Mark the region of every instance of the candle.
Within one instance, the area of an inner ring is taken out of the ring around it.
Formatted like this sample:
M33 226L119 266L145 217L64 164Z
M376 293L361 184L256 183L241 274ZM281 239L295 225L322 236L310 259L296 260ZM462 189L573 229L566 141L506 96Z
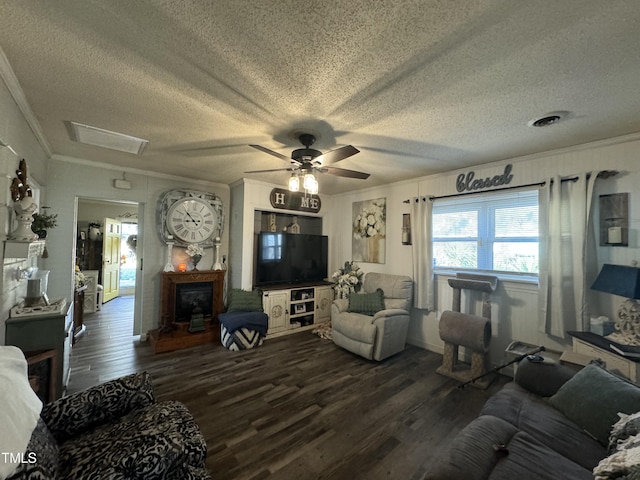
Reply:
M620 227L609 227L608 230L608 242L606 243L613 244L618 244L622 243L622 228Z
M178 271L182 272L186 272L187 268L187 264L185 263L180 263L178 266Z

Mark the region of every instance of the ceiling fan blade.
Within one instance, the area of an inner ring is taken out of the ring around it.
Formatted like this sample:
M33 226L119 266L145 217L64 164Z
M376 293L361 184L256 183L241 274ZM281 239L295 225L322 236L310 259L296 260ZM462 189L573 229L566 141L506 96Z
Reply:
M319 162L324 166L333 164L359 153L359 150L354 147L350 145L348 145L323 154L313 159Z
M292 159L284 155L274 151L262 146L251 144L253 145L249 145L249 146L276 157L283 160L291 163L292 162L297 163Z
M289 171L293 171L296 169L290 168L281 168L279 169L270 169L262 170L246 171L243 173L263 173L272 172Z
M326 173L332 175L351 178L360 179L367 179L371 174L367 173L335 167L322 167L318 169L323 173Z

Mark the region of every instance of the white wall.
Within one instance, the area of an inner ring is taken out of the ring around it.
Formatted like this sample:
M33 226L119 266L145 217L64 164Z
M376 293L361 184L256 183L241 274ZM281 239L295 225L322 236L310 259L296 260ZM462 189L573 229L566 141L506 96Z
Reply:
M225 224L220 253L226 256L229 242L228 221L230 197L229 186L207 182L200 182L177 177L149 175L145 173L128 170L127 179L131 181L133 186L132 190L121 190L113 187L113 179L121 177L122 169L114 169L84 161L53 156L49 164L49 175L47 189L50 212L59 214L58 227L47 236L49 257L44 263L45 268L50 269L49 294L51 298L70 297L72 292L76 234L77 198L91 198L100 200L137 202L139 206L138 262L142 262L143 269L136 286L136 312L139 322L134 327L136 332L144 334L159 325L160 277L167 259L165 244L161 242L157 227L157 215L159 202L164 192L178 187L214 193L222 199L224 207ZM201 268L210 268L215 260L212 248L202 260Z
M21 158L25 158L27 162L28 174L28 183L45 185L47 154L28 125L18 105L10 93L4 82L0 82L0 110L2 114L0 120L0 137L17 152L18 158L7 148L0 147L0 245L3 260L0 278L0 290L2 294L0 301L0 344L4 344L5 336L5 321L9 316L10 309L22 298L26 295L26 280L16 280L15 273L18 267L24 268L29 264L23 259L4 259L4 242L12 229L11 223L15 216L10 191L10 186Z
M382 197L387 198L387 221L386 262L382 264L360 263L361 268L365 271L412 275L412 248L401 244L401 231L402 213L409 213L409 206L402 201L413 196L432 195L437 196L457 193L455 183L458 174L474 170L478 179L500 174L508 163L514 164L512 186L543 181L555 175L568 176L581 172L614 169L625 172L609 180L599 182L595 195L607 193L630 192L630 247L598 247L598 264L606 263L630 264L634 260L640 261L640 193L637 187L640 181L640 135L633 135L544 154L500 161L472 168L419 178L414 181L403 182L335 196L329 200L335 205L343 205L342 210L331 208L327 220L331 229L337 234L333 235L330 264L335 268L351 258L351 209L343 207L354 202ZM501 282L498 290L492 297L492 321L493 335L491 355L494 364L504 363L504 349L512 339L536 345L544 345L549 349L564 349L569 339L559 342L538 332L538 285L513 282ZM436 281L436 308L434 312L413 310L408 342L441 353L443 345L438 332L438 320L442 311L452 308L451 290L444 275ZM606 315L613 318L621 300L605 294L596 294L597 301L593 307L595 313ZM479 298L463 298L468 310L480 314ZM576 330L582 326L576 318Z

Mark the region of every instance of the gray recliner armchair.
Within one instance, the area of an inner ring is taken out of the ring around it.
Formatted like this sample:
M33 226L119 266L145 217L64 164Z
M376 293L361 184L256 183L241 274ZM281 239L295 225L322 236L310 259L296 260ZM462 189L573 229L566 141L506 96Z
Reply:
M413 283L411 277L384 274L371 272L366 274L363 281L362 293L350 295L374 294L380 288L384 297L382 309L370 315L358 312L354 306L356 302L348 299L337 299L333 302L331 312L333 343L343 348L366 358L380 361L403 350L405 346L409 323L413 288Z

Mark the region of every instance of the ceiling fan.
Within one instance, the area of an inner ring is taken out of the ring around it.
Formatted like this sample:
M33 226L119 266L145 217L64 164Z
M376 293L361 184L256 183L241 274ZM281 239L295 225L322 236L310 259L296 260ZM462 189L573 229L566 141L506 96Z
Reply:
M316 138L313 134L303 133L298 136L298 140L306 147L292 151L291 158L259 145L249 145L252 147L288 162L291 165L287 168L248 171L244 173L260 173L280 171L288 171L293 172L291 178L297 180L299 176L303 177L305 189L310 190L307 186L307 177L312 176L315 172L357 179L367 179L371 174L362 172L329 166L354 155L360 151L351 145L338 148L330 151L324 154L318 150L310 148L315 142ZM289 190L298 190L292 187L292 182L290 179L289 186ZM314 176L315 188L317 191L317 183Z

